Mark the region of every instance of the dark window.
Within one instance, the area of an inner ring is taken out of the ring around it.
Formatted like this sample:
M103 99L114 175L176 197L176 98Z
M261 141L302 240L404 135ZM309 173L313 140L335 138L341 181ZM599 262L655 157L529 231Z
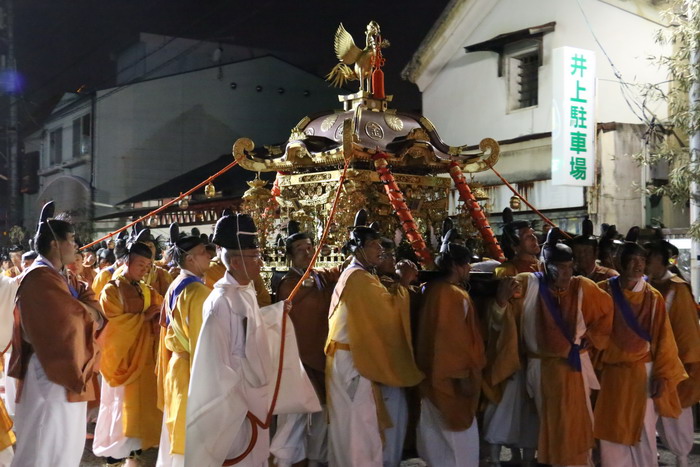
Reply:
M62 128L58 129L50 132L49 137L49 165L54 165L62 163Z
M524 108L538 105L538 67L539 61L538 52L535 51L516 58L516 70L514 70L517 75L516 80L518 97L517 98L517 108Z
M73 157L76 158L91 154L90 153L91 149L91 115L87 114L73 121Z

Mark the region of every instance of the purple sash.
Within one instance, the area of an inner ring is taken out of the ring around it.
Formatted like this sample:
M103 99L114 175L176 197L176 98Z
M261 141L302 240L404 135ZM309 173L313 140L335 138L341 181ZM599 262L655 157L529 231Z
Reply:
M63 276L63 277L67 284L70 292L73 297L77 299L79 295L78 291L74 288L65 276ZM39 260L36 263L53 269L53 266L50 265L43 261Z
M651 342L652 338L646 330L644 330L637 320L632 309L631 308L629 303L624 296L619 283L619 276L608 279L612 294L613 299L628 327L636 333L641 338L648 342Z
M169 306L171 313L174 308L176 304L177 299L184 290L188 285L195 282L204 283L199 277L193 276L187 276L175 287L170 296L169 302ZM166 325L170 325L170 319L166 312Z
M580 345L575 343L573 338L569 334L566 324L563 319L562 313L557 303L553 299L552 295L546 283L543 273L538 272L534 273L539 282L539 291L547 309L561 332L571 346L567 359L567 361L574 371L581 372Z

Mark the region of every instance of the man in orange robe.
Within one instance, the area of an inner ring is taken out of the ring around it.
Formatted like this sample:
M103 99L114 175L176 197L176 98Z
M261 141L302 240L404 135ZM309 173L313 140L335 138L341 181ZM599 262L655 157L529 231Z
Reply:
M620 253L621 275L597 284L613 298L615 310L610 344L599 358L602 366L601 375L601 389L596 402L595 413L595 437L600 439L601 459L604 466L641 465L656 465L657 459L656 438L656 424L658 416L677 418L682 412L677 390L678 383L688 378L678 357L678 351L665 307L663 296L645 281L646 251L633 241L626 241ZM627 240L633 239L628 233Z
M327 422L325 374L325 358L324 348L328 332L328 311L334 286L340 274L339 270L314 269L293 300L290 317L294 325L301 360L321 402L324 410L311 414L294 414L278 417L278 424L282 420L295 426L291 429L298 435L288 437L286 442L294 442L294 446L277 446L274 438L270 449L280 465L281 459L287 465L307 459L309 467L327 464ZM290 233L285 242L286 255L291 262L291 267L279 284L276 296L278 300L286 300L308 267L315 251L311 234L299 231L293 220L288 228Z
M153 260L151 251L147 245L138 241L127 246L126 268L105 286L100 297L100 304L108 321L101 339L103 347L100 369L103 377L99 410L93 445L95 455L107 458L107 464L139 465L137 460L141 451L159 445L162 414L157 405L157 396L155 367L157 344L157 323L163 298L142 280L150 269Z
M587 217L583 222L582 231L581 235L574 237L569 243L572 248L574 257L574 266L575 274L583 276L597 283L611 277L619 275L619 273L614 269L602 266L596 260L598 256L598 239L593 234L593 224Z
M409 301L403 278L395 293L389 293L372 270L381 263L383 252L380 235L370 227L358 226L352 231L350 245L355 258L343 272L334 290L329 311L329 334L325 349L327 357L326 373L328 390L329 424L329 464L339 467L354 466L370 467L383 465L382 432L392 425L382 398L379 384L396 387L416 386L424 377L414 362L410 331Z
M510 447L514 461L521 458L528 463L534 463L535 455L538 439L538 418L534 400L528 396L525 387L525 371L524 352L519 351L518 322L505 326L503 320L512 319L512 316L504 315L500 307L489 307L487 328L487 363L483 383L485 399L489 401L484 414L484 438L490 445L490 460L492 465L499 465L501 445ZM524 220L514 221L510 208L505 208L503 215L505 224L503 228L502 243L506 254L509 260L496 268L494 272L494 278L501 279L514 276L521 273L539 272L543 267L537 257L540 252L537 236L530 223ZM509 334L502 332L504 328L513 332Z
M694 430L692 406L700 401L700 324L697 313L697 307L689 284L679 277L669 271L670 244L663 240L644 245L648 253L646 271L651 285L659 291L664 297L667 312L678 350L679 357L689 378L680 382L677 389L682 409L681 415L677 418L667 417L660 417L656 427L664 443L676 456L678 466L687 466L689 454L693 446L694 438Z
M65 221L53 219L53 201L42 209L41 219L35 239L35 247L40 256L21 277L16 301L17 307L9 374L19 380L15 418L17 441L13 466L32 467L48 465L79 465L85 444L87 401L95 399L94 375L98 352L94 339L96 331L104 323L98 306L88 288L81 294L70 285L62 271L65 265L74 261L76 248L72 224Z
M505 320L503 325L510 326L520 321L520 335L527 354L527 389L536 402L540 423L537 462L556 465L589 465L594 444L592 411L590 403L590 390L599 388L588 351L590 347L602 349L607 346L612 324L612 300L590 280L580 276L573 276L573 254L569 247L559 242L560 230L554 227L549 233L543 252L545 272L520 274L514 279L506 279L499 285L496 306L506 307L505 312L513 314L513 319ZM512 333L507 328L504 333Z
M484 346L476 311L469 295L460 285L469 278L471 251L466 247L452 243L443 244L441 252L436 261L442 277L428 284L424 298L418 335L416 354L419 368L426 374L426 378L421 384L422 405L418 431L418 454L430 465L445 467L468 467L479 465L479 435L475 416L480 395L481 373L486 361Z

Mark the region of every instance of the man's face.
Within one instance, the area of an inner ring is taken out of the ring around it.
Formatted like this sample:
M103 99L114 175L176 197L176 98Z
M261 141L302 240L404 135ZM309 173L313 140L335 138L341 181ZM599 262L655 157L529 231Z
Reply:
M455 266L460 269L458 269L460 278L460 282L464 282L467 281L470 275L471 268L471 264L468 263L464 265L459 265Z
M84 254L83 265L86 267L91 267L95 264L96 260L96 256L94 252L92 251L88 251Z
M380 274L394 274L396 269L395 252L393 249L384 249L382 256L381 264L377 268L377 272Z
M293 242L291 246L291 261L293 267L305 270L309 265L313 256L314 251L314 247L311 239L301 239Z
M127 262L127 272L131 279L141 281L150 270L152 264L152 260L141 255L131 254Z
M34 260L35 259L23 259L21 265L23 270L27 268L33 264Z
M251 280L259 275L263 264L262 257L259 249L245 249L247 250L234 251L231 260L234 269L247 276L248 279Z
M366 242L364 246L360 248L357 255L360 260L364 260L368 266L373 267L378 267L381 263L383 259L383 253L384 251L381 245L381 239L374 239Z
M666 264L664 264L662 255L656 253L652 253L647 257L646 268L646 274L652 279L658 280L662 278L666 274L667 270Z
M195 274L202 275L210 268L210 256L206 249L205 245L201 244L188 251L185 263L186 268Z
M621 275L625 276L628 280L637 281L642 278L645 272L646 266L646 257L639 255L630 255L626 260L626 264L622 265Z
M74 237L75 237L75 233L66 233L66 240L58 240L58 248L61 259L62 264L66 265L74 262L76 257L76 253L77 249Z
M519 229L519 243L516 248L515 246L516 252L525 254L530 255L537 255L540 253L540 249L535 231L532 228L528 227L526 228Z
M11 252L9 253L10 259L13 265L14 266L19 268L21 265L21 257L23 253L22 251L17 251L19 252Z
M84 268L83 265L83 256L80 252L76 252L73 263L65 265L69 268L69 269L77 274L81 274L82 273Z
M570 281L574 271L573 261L566 261L564 262L551 262L546 264L547 273L553 285L557 288L562 289L568 287Z
M593 246L576 244L572 247L574 258L574 267L576 272L583 275L589 274L595 266L596 262L596 250Z

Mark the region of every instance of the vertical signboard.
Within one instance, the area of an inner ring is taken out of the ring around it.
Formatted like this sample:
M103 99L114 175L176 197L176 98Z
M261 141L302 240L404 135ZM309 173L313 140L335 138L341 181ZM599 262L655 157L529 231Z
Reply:
M593 51L568 47L562 47L553 50L552 66L553 70L552 149L552 185L589 186L594 185L595 139L595 56Z

